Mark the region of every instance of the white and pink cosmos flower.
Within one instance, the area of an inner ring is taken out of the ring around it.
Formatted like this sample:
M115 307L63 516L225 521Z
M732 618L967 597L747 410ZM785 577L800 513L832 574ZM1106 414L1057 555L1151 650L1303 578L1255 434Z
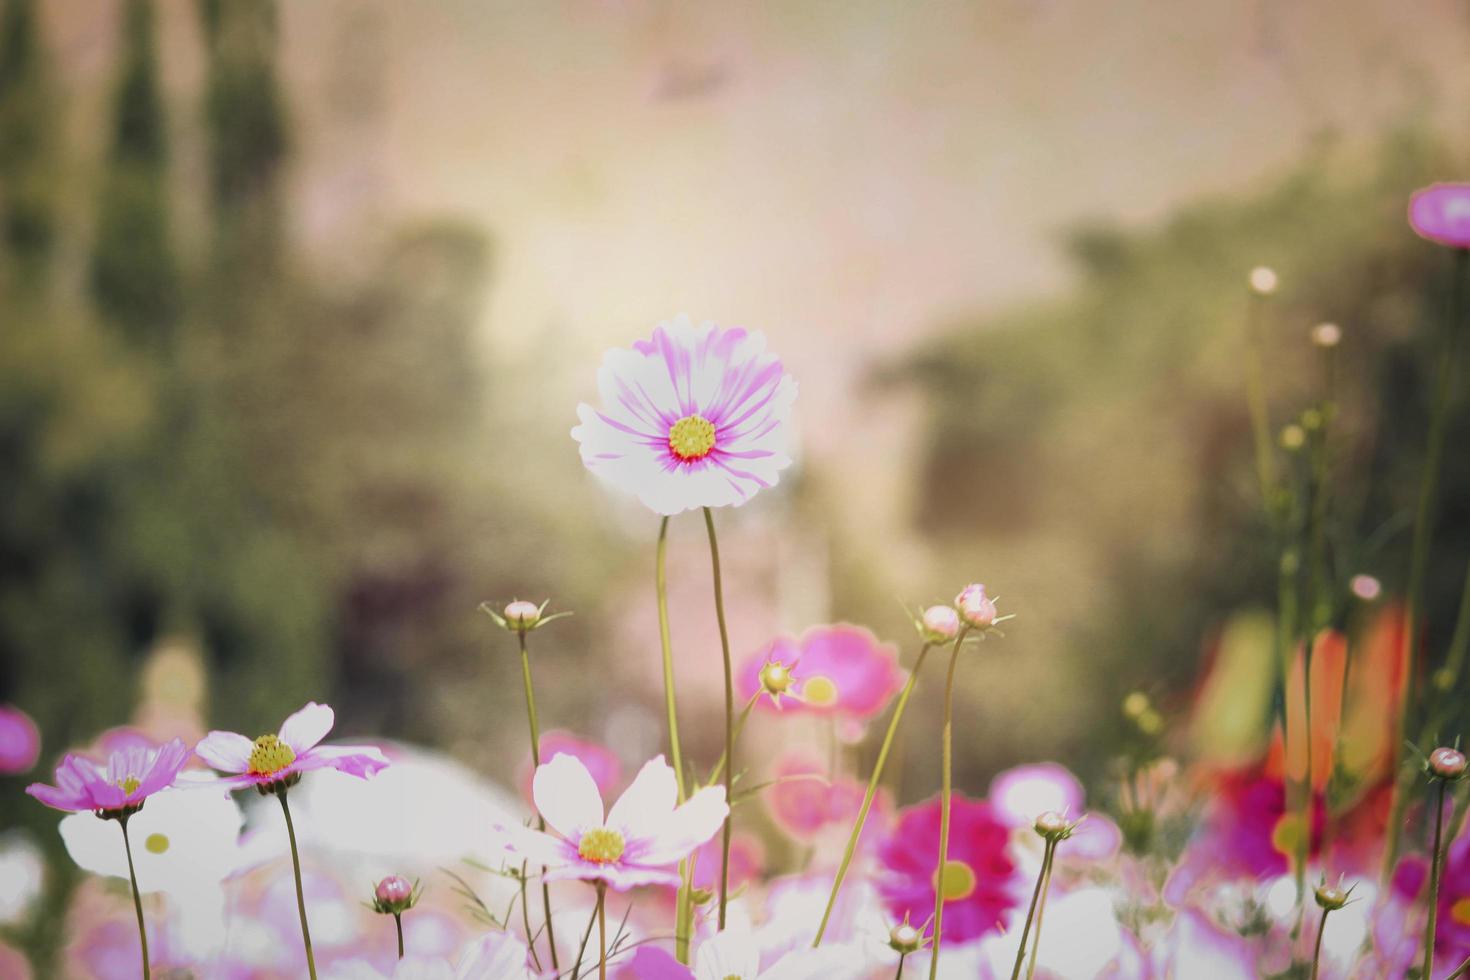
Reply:
M388 766L388 761L378 748L370 746L324 746L320 744L333 727L335 716L331 706L310 702L286 719L276 734L265 734L253 740L242 734L216 730L209 733L196 747L195 752L210 767L230 775L208 785L234 789L252 786L267 786L286 781L307 771L331 768L362 778L369 778Z
M189 750L182 740L174 739L162 745L136 744L110 754L105 764L75 753L66 755L55 771L56 786L36 783L27 787L26 792L42 803L55 809L73 812L93 811L99 815L135 811L150 796L173 785L189 758Z
M722 786L703 788L678 806L675 774L660 755L646 763L609 812L605 812L598 786L584 764L573 756L560 753L537 769L532 781L535 806L555 835L519 826L499 826L508 851L546 869L546 880L577 879L604 883L618 891L654 884L677 886L680 880L675 865L717 833L729 811Z
M657 326L650 339L606 352L597 378L602 408L579 404L580 424L571 430L587 469L636 496L657 514L672 515L692 508L741 505L761 490L775 485L789 463L790 417L798 386L777 357L767 352L764 334L738 328L722 329L709 322L696 326L684 315Z

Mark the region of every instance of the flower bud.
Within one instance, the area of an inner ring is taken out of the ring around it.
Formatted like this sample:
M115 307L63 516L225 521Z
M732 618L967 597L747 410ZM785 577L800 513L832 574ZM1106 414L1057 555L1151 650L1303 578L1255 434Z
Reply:
M690 892L690 899L693 904L697 906L708 904L715 897L715 893L711 889L697 888L693 888Z
M778 703L781 696L788 693L793 681L791 667L779 661L772 660L766 662L759 671L759 681L763 691Z
M524 631L534 628L540 619L541 609L535 604L521 599L510 603L504 608L503 617L511 630Z
M1039 815L1034 822L1033 828L1037 834L1047 840L1053 842L1065 839L1070 836L1075 824L1068 821L1063 815L1053 811L1046 811Z
M1249 278L1250 288L1259 295L1265 296L1273 294L1277 289L1279 282L1276 272L1268 266L1257 266L1250 271Z
M1431 752L1428 758L1428 769L1432 776L1446 780L1458 780L1466 774L1467 762L1465 755L1456 749L1448 747L1440 747Z
M977 583L968 585L956 596L954 606L962 620L968 625L974 628L984 630L993 624L997 615L997 610L993 600L986 593L985 586Z
M1382 589L1380 581L1373 576L1365 574L1359 574L1352 577L1350 584L1350 589L1355 596L1362 601L1369 602L1375 600L1381 595Z
M1315 889L1315 901L1318 906L1327 911L1333 911L1341 909L1348 903L1349 893L1339 886L1328 885L1324 882Z
M934 605L922 611L919 627L921 635L928 643L943 644L954 640L958 632L960 624L959 615L954 608L946 605Z
M918 951L923 945L923 935L917 928L910 924L906 918L904 922L896 925L891 929L889 937L889 947L902 955L911 954Z
M380 913L391 914L398 914L412 907L417 899L415 885L399 875L390 875L379 881L374 890L374 899L373 908Z
M1341 330L1336 323L1324 322L1312 328L1311 335L1312 343L1319 348L1326 349L1335 348L1341 341Z

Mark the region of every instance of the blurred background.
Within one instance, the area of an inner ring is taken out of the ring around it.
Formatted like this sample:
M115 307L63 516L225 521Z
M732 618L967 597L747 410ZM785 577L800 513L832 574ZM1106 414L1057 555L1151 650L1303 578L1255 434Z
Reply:
M1469 175L1470 8L1456 0L1263 3L1029 0L924 4L737 4L152 0L0 0L0 700L23 707L42 728L42 763L135 716L147 677L157 697L203 699L210 726L268 732L309 697L335 704L339 731L428 743L507 783L527 755L515 644L475 607L527 597L576 614L532 637L543 724L601 740L635 763L663 745L652 563L657 517L604 491L583 469L568 433L606 347L626 345L675 313L763 330L799 381L799 460L776 490L719 517L736 658L817 622L858 621L912 654L902 605L947 600L968 580L984 581L1018 619L964 676L958 785L980 789L1000 767L1055 757L1089 780L1122 737L1121 697L1143 686L1168 713L1183 711L1226 617L1273 601L1276 565L1254 482L1241 361L1250 267L1272 265L1282 282L1264 317L1277 424L1321 397L1311 326L1340 323L1333 572L1402 588L1447 253L1413 237L1403 213L1413 187ZM686 746L708 763L718 754L719 656L701 521L673 521L670 576ZM1444 648L1470 543L1470 426L1454 422L1429 584L1428 645ZM935 785L938 683L905 734L901 780L910 799ZM54 825L20 790L36 773L0 778L0 827ZM776 736L751 728L751 756Z

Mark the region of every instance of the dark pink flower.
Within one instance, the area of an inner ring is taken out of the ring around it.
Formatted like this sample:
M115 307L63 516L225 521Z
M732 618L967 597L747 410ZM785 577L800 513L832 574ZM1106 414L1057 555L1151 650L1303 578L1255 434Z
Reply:
M0 774L4 775L26 773L34 766L40 751L40 736L38 728L29 716L18 708L8 705L0 705Z
M1015 867L1007 852L1009 830L992 812L989 803L956 795L951 800L948 860L943 876L945 891L944 938L948 942L963 942L1001 929L1006 913L1017 906ZM901 811L896 826L880 848L879 855L883 868L876 880L878 891L891 917L897 921L907 915L913 921L926 921L932 914L935 903L941 809L937 798Z
M1470 248L1470 183L1437 183L1417 191L1411 196L1409 208L1409 221L1414 231L1423 238L1451 247Z
M334 713L330 706L310 702L287 718L277 734L267 734L252 740L238 733L213 730L195 747L196 754L214 769L230 774L212 785L236 788L280 783L307 771L325 768L333 768L361 778L368 778L387 766L389 762L378 748L369 746L324 746L320 744L334 725Z
M833 715L861 723L880 713L904 684L907 675L899 665L896 647L880 642L872 632L859 626L839 624L809 628L798 640L783 636L745 661L739 670L738 685L741 697L748 699L762 689L760 673L768 662L777 661L790 668L792 701L784 701L778 706L764 698L759 702L765 710L791 710Z
M111 754L105 764L80 755L67 754L55 771L56 787L35 782L25 791L46 805L62 811L108 813L136 809L151 795L172 785L189 758L188 748L182 740L175 739L160 746L138 745Z

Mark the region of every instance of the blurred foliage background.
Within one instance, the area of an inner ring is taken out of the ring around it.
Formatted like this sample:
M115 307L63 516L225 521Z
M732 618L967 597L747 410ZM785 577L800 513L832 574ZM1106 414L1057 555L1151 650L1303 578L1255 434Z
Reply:
M480 601L546 597L578 614L535 636L543 722L607 741L633 761L659 750L661 729L651 588L655 519L605 495L582 470L568 433L577 399L590 399L601 346L627 343L676 311L764 328L802 381L803 454L791 478L738 514L722 515L738 656L782 631L847 618L910 647L903 610L981 578L1020 619L962 680L968 726L957 759L962 787L1016 762L1055 756L1091 780L1123 736L1118 701L1138 685L1180 714L1224 617L1272 602L1276 568L1252 478L1241 363L1248 268L1269 263L1284 283L1265 320L1276 425L1313 403L1320 379L1307 331L1321 320L1342 324L1332 546L1333 580L1368 571L1401 590L1448 259L1407 230L1407 193L1434 179L1464 178L1465 12L1443 3L1384 39L1370 5L1307 5L1379 58L1371 118L1353 117L1361 92L1318 106L1310 83L1285 136L1194 119L1212 159L1202 175L1183 157L1121 191L1130 131L1092 143L1046 128L1048 107L1094 84L1084 75L1017 99L1040 119L1014 152L1082 156L1082 169L1043 172L993 229L972 221L978 247L914 246L919 226L989 199L999 163L945 157L942 190L907 193L899 165L861 230L798 208L732 237L752 256L746 291L681 286L668 270L730 261L728 252L690 258L680 225L730 222L743 194L785 204L840 178L848 158L810 154L779 189L783 144L740 130L733 102L787 121L816 118L842 80L816 72L791 82L812 104L774 97L759 79L836 56L870 76L882 59L940 44L944 23L877 21L866 35L821 33L833 13L753 11L747 21L685 24L664 9L565 4L517 14L450 5L418 16L391 5L2 0L0 16L0 694L41 723L45 761L132 716L143 660L163 643L186 643L208 666L211 726L264 732L309 697L336 704L340 730L432 743L502 779L523 761L523 715L511 643L474 610ZM625 182L619 201L584 219L544 204L535 155L465 182L490 145L588 143L555 167L558 192L575 202L615 181L588 159L666 159L657 141L609 150L594 67L652 64L656 83L628 96L632 133L661 112L676 168L700 169L685 140L710 138L738 162L756 151L774 167L726 202L696 175L681 187ZM702 529L676 521L672 558L675 630L694 752L714 758L719 727L695 721L719 694ZM928 108L965 106L990 64L946 42L931 77L915 58L888 102L834 122L854 129L853 170L874 155L868 112L884 113L901 139L958 138L964 120ZM1432 559L1427 643L1436 657L1448 640L1470 545L1470 434L1461 386ZM998 43L1088 35L1083 12L1037 4L969 24ZM461 28L482 61L525 84L465 92L452 72L463 49L446 47L444 78L424 95L428 36L451 45ZM916 712L901 754L910 796L933 784L937 710ZM1261 72L1342 73L1322 40L1283 61L1267 36ZM0 826L51 826L13 777L0 782ZM801 245L852 260L802 284ZM525 323L527 267L560 298ZM1150 64L1212 87L1240 53L1206 69ZM372 169L375 140L391 145L403 191ZM544 223L586 235L558 252L537 235ZM1122 87L1110 119L1150 118ZM1159 140L1185 143L1196 133L1165 114ZM1190 43L1224 51L1242 38L1202 30ZM1116 187L1087 205L1091 164ZM418 112L443 124L420 144L410 123ZM623 293L597 290L632 269L648 271ZM519 45L568 57L528 68ZM468 164L439 182L436 166L460 150ZM313 230L323 208L340 216L335 237ZM506 232L484 216L486 198L504 204ZM617 45L586 54L615 17ZM619 215L655 231L620 238ZM1268 110L1254 89L1240 115ZM1226 15L1199 3L1201 24Z

